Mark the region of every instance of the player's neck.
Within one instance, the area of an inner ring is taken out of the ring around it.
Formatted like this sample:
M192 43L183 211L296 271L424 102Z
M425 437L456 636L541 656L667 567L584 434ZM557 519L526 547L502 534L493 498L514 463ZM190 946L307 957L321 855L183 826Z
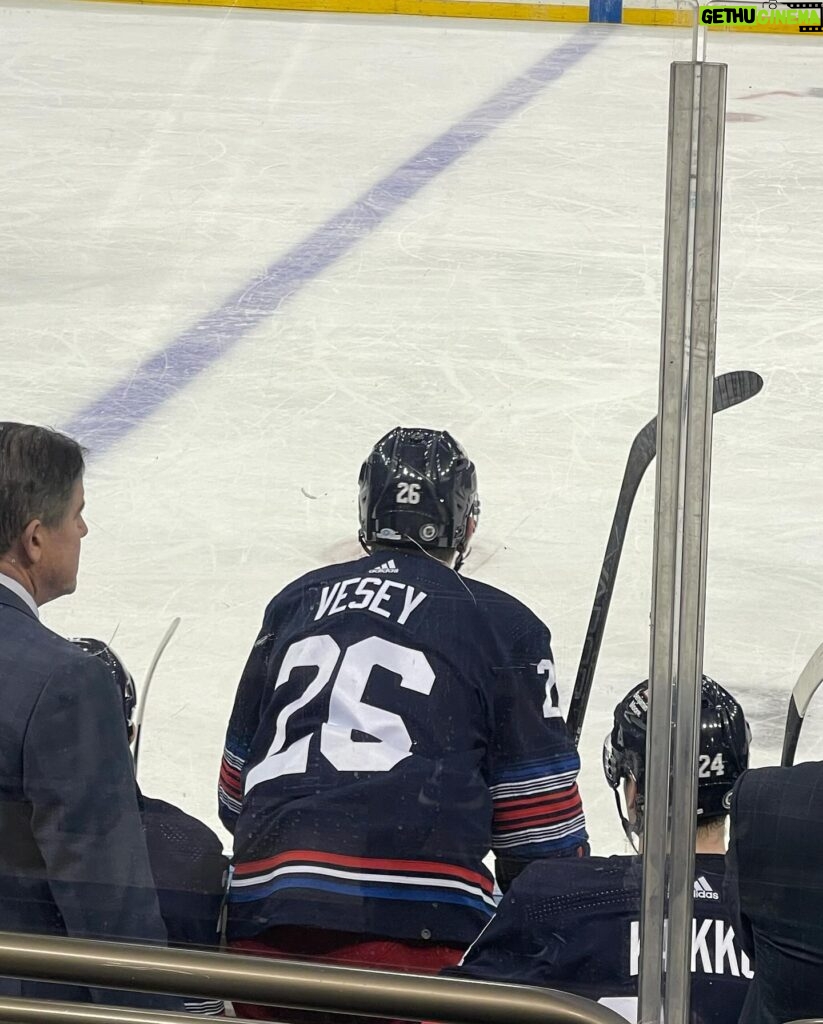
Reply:
M696 854L714 854L725 855L727 851L726 845L725 828L711 828L713 829L698 830L696 841L695 850Z
M725 855L727 851L725 832L724 828L714 829L699 830L696 838L695 849L695 854L714 854ZM643 854L643 844L641 839L638 843L638 853Z
M380 552L385 552L391 554L395 554L399 551L404 554L408 554L437 561L449 568L454 568L457 558L457 552L452 552L447 555L437 554L422 548L406 547L399 548L395 546L385 544L376 544L370 547L369 553L374 554Z

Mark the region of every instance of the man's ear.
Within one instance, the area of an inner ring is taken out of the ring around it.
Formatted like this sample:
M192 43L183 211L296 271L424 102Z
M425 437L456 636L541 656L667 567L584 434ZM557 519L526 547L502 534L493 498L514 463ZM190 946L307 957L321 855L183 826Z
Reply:
M40 560L43 552L42 539L43 524L39 519L35 519L28 523L23 532L20 536L18 542L23 554L31 565L37 564Z

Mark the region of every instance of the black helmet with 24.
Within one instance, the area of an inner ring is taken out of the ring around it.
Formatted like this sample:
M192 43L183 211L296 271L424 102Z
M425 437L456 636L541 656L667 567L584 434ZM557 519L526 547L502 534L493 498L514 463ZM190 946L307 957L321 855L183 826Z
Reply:
M697 771L698 791L697 812L698 826L728 814L733 784L748 765L751 732L740 705L730 693L710 677L703 675L701 689L699 747ZM604 742L603 759L604 773L609 784L615 791L621 821L629 838L642 832L645 793L646 741L649 684L647 679L634 687L615 708L613 729ZM637 788L634 821L628 822L620 803L620 786L625 779L633 780Z

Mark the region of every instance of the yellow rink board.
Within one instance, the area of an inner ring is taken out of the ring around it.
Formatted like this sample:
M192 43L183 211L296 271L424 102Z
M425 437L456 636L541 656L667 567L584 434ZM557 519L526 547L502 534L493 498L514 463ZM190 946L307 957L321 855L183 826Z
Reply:
M393 14L462 18L565 22L589 22L589 10L587 6L577 5L495 2L491 0L98 0L98 2L111 2L149 4L169 4L181 6L228 7L256 9L311 11L334 13Z
M589 21L588 5L499 2L492 0L95 0L101 2L152 4L167 4L179 6L223 7L335 13L388 14L543 22L569 22L584 23ZM693 9L629 8L623 7L621 23L627 25L692 27ZM823 42L823 33L799 33L797 24L762 22L751 25L708 25L708 30L714 32L731 31L753 33L788 33Z

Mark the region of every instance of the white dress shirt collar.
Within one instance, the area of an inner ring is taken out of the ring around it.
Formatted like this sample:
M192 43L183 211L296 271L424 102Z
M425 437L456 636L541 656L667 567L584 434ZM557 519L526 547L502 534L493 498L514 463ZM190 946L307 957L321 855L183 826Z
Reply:
M24 601L39 620L39 610L31 594L18 582L14 579L1 572L0 573L0 584L8 589L17 596Z

